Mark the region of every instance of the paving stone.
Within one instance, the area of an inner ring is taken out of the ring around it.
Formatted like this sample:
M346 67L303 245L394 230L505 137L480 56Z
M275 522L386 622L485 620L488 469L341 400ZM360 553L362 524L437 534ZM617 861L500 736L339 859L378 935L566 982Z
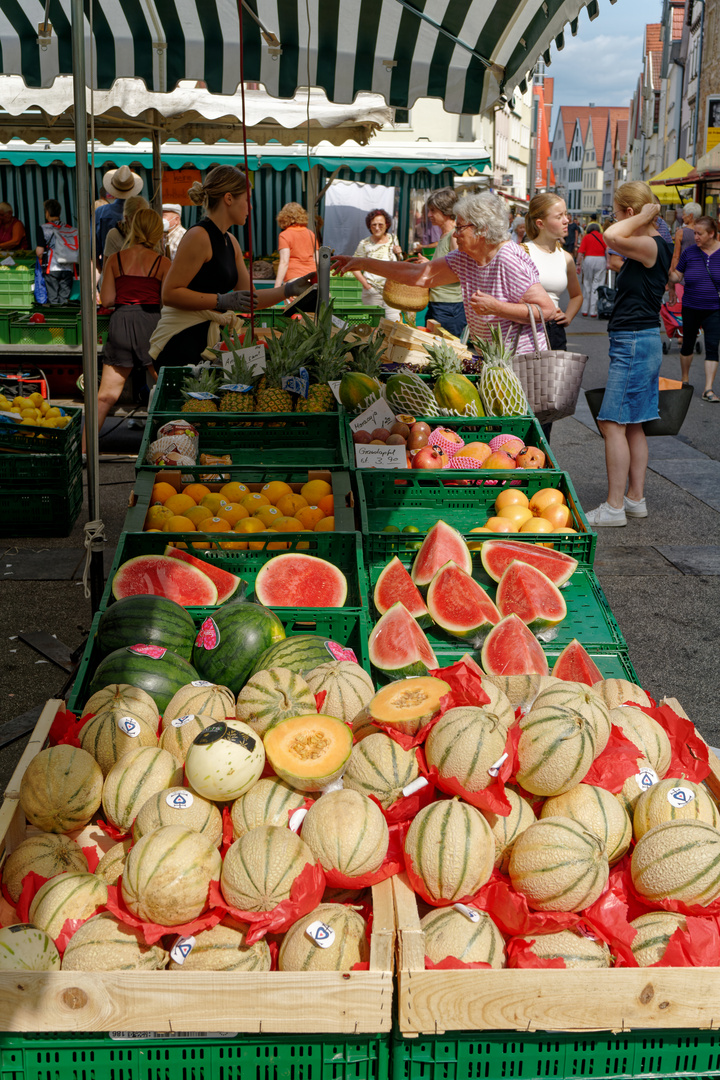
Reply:
M720 511L720 463L704 456L704 460L693 461L690 471L686 462L669 460L665 461L654 460L651 465L652 470L660 474L715 510Z
M720 545L699 545L697 546L667 546L657 547L660 553L684 574L696 576L720 576Z
M621 576L634 577L679 575L685 571L671 562L652 546L634 545L601 549L600 547L596 550L594 567L596 573L603 573Z
M11 548L0 556L0 578L10 581L17 580L38 580L43 581L80 580L83 574L85 555L85 548L59 549L54 548L36 551L23 550L15 551ZM115 552L114 547L103 551L105 576L109 572Z

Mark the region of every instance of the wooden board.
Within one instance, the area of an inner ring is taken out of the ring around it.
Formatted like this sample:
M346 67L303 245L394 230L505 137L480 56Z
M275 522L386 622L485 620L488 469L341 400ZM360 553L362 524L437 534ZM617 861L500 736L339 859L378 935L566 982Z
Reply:
M251 972L108 972L0 973L0 1013L4 1031L229 1031L248 1032L370 1034L392 1030L393 974L395 943L393 886L390 879L373 888L373 924L368 971L315 973ZM30 761L43 747L61 701L48 701L10 782L0 810L0 856L3 860L27 835L28 825L19 802L20 783Z

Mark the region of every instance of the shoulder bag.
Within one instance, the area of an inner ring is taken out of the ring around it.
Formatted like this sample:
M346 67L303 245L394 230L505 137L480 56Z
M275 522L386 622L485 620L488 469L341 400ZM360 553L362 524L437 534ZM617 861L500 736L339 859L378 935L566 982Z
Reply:
M574 414L580 390L584 369L588 359L587 355L561 350L541 348L532 307L527 304L535 350L528 353L515 353L511 362L513 370L520 380L529 405L541 423L546 424ZM515 341L516 347L522 328L519 324ZM542 326L545 331L545 322L541 315Z

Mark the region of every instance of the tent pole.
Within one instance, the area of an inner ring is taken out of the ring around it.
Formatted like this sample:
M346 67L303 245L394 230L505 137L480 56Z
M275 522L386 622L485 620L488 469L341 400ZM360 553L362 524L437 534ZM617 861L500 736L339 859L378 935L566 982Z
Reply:
M162 170L161 147L161 139L160 132L157 126L154 126L152 130L152 174L151 205L152 209L162 216ZM160 118L156 113L155 118L156 122L160 123Z
M96 339L94 271L91 254L92 248L91 224L93 219L89 180L84 25L83 0L72 0L72 39L77 199L77 223L81 258L79 264L83 368L85 403L85 421L87 436L87 477L89 522L98 522L100 517L97 376L97 348ZM101 546L91 548L90 581L92 612L96 613L102 596L104 585L103 552Z

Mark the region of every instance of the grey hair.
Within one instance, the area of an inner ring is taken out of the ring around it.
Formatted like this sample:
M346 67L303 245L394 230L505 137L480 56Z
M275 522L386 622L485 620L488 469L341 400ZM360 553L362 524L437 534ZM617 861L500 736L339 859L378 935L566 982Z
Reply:
M702 208L697 202L693 202L684 205L682 208L683 215L687 214L691 214L694 220L696 220L704 214Z
M509 212L505 201L500 197L489 192L484 192L476 195L468 195L459 199L455 206L456 219L460 218L474 226L476 234L480 236L491 244L498 244L510 239L509 228Z

